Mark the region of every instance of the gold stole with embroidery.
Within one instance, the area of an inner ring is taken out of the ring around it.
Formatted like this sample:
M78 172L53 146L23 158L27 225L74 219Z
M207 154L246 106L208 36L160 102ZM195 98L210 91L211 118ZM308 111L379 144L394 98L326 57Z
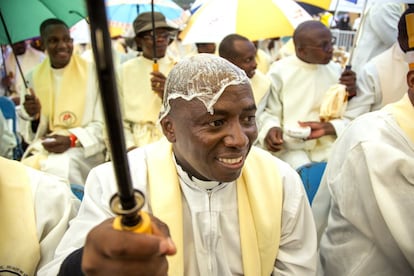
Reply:
M87 62L77 55L73 55L69 63L64 69L59 89L59 91L54 91L54 80L49 58L46 58L34 72L33 77L35 92L39 98L41 105L41 113L49 119L49 130L53 132L62 129L74 128L80 126L82 120L85 107L85 103L88 81L88 66Z

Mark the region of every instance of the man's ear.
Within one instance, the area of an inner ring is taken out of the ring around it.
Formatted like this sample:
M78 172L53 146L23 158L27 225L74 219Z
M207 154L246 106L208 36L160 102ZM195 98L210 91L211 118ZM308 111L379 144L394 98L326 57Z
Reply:
M410 70L407 74L407 78L406 76L408 87L409 87L408 91L408 95L410 99L410 100L414 107L414 70Z
M301 57L305 55L306 48L304 46L300 45L295 45L295 50L296 56Z
M168 141L172 143L176 142L176 138L175 133L174 123L168 115L162 119L160 123L164 134Z
M135 38L135 43L137 47L138 52L139 51L142 51L142 38L137 36Z
M408 72L407 77L407 82L408 86L413 93L414 93L414 70L412 70Z
M39 46L40 46L42 50L43 48L45 52L46 48L46 44L43 38L42 37L39 41Z

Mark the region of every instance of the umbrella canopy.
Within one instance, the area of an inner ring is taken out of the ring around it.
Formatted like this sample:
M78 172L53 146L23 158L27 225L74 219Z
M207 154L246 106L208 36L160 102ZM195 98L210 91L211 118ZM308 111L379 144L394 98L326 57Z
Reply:
M39 36L39 27L43 20L50 18L58 18L64 21L69 26L71 26L85 17L86 11L83 0L9 0L0 0L0 11L5 24L5 26L0 20L0 44L8 44ZM6 33L6 28L10 35L11 41L8 41Z
M116 34L126 36L133 36L133 33L129 33L132 29L132 24L137 15L143 12L151 12L151 0L105 0L106 10L110 28L111 36L115 36ZM154 0L154 11L162 13L166 18L169 24L177 28L181 26L187 21L189 14L181 8L181 7L171 0Z
M186 27L181 34L184 44L188 43L205 42L212 42L219 43L227 34L236 33L245 36L251 40L256 40L275 37L291 36L297 25L312 18L306 11L293 0L211 0L205 2L191 17Z
M296 0L299 2L314 6L325 10L346 12L361 13L365 4L366 0ZM375 2L371 0L370 2ZM387 0L385 1L389 1L391 0ZM394 1L398 1L400 0L396 0Z
M329 10L331 6L331 2L334 2L331 0L301 0L297 2L301 2L307 4L324 9L325 10Z

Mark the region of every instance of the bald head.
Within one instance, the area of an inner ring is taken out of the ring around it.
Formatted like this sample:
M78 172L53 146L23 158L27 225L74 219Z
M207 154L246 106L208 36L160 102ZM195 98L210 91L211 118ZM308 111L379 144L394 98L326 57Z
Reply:
M228 60L234 59L234 58L238 56L238 53L235 53L235 42L238 41L250 42L251 41L247 38L238 34L230 34L223 38L219 46L219 55L224 58Z
M296 29L293 35L293 39L295 47L296 56L303 61L308 63L315 64L328 64L332 58L333 50L333 43L331 31L323 24L321 22L313 20L302 22Z
M330 32L328 28L325 25L318 21L312 20L308 21L306 21L297 26L297 27L294 32L293 36L293 40L295 45L300 45L307 42L312 36L313 33L321 31L328 31Z

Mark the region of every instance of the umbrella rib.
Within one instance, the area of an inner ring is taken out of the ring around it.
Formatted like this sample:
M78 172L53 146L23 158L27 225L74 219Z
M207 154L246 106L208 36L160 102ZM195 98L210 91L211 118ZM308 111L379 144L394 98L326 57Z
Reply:
M13 54L15 58L16 63L20 74L22 78L24 85L26 89L28 88L26 80L19 61L15 52L14 48L12 47ZM0 9L0 18L2 22L5 32L7 38L10 45L12 45L11 37L4 19L3 14Z

